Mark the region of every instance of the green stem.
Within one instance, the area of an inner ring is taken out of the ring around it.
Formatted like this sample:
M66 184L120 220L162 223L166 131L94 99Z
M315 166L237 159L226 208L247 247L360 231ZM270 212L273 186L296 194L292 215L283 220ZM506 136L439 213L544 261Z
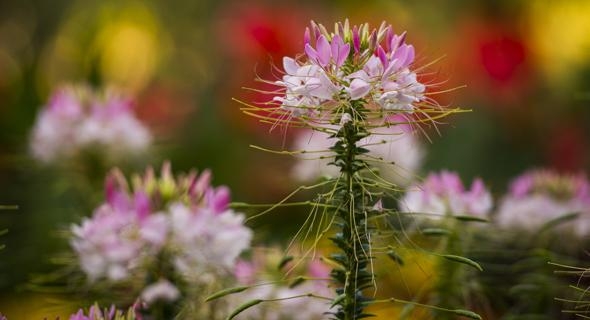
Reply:
M438 268L440 272L439 279L436 286L437 298L436 304L444 308L456 308L461 305L463 301L462 294L462 287L468 279L464 265L451 261L445 260L441 260ZM465 253L464 246L464 242L468 240L468 230L463 230L460 232L458 223L451 213L447 213L444 219L445 227L452 232L442 241L442 249L447 253L457 256L463 256ZM437 319L456 319L456 316L447 312L436 312Z
M363 107L361 102L352 102L348 113L352 115L352 120L344 124L335 137L339 139L332 149L336 154L334 165L340 167L341 175L338 184L335 200L337 220L337 225L341 230L331 239L341 251L330 256L341 266L332 270L332 277L338 285L336 292L338 296L334 303L339 306L335 314L337 320L352 320L362 318L364 314L363 309L369 299L363 295L363 290L372 285L373 275L369 268L370 250L370 242L368 232L367 220L369 212L367 208L368 194L363 187L359 172L368 165L359 156L367 152L365 149L357 147L357 142L367 135L364 127L357 125L363 121L362 115Z

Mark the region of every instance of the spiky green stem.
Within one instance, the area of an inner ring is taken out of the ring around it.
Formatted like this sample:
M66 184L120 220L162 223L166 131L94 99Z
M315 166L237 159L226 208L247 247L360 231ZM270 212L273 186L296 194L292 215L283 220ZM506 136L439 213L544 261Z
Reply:
M332 270L331 275L338 285L336 290L337 296L335 303L339 308L334 314L335 318L341 320L351 320L363 318L369 316L362 311L369 298L364 296L363 290L372 285L373 275L369 268L370 262L370 229L367 222L369 212L367 208L368 200L368 195L362 184L362 178L359 172L368 166L360 157L369 151L356 144L368 134L364 127L363 102L353 101L345 112L351 115L352 120L345 123L334 137L338 139L332 149L336 154L333 165L340 167L341 175L336 189L335 204L338 208L335 213L338 217L337 224L340 230L331 240L341 250L330 257L341 266Z

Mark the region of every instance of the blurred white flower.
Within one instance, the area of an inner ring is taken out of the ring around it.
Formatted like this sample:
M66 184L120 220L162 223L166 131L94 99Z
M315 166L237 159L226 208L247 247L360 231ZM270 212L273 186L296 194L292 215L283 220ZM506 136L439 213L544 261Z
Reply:
M143 302L149 305L159 300L170 302L177 300L180 296L180 291L172 283L165 279L162 279L158 281L145 287L140 296Z
M209 273L217 274L233 268L240 253L249 247L252 236L251 230L243 225L244 219L243 215L237 214L230 210L226 210L222 212L216 212L203 208L192 209L180 203L170 205L171 238L170 243L175 253L174 265L180 273L192 279L198 279L201 275Z

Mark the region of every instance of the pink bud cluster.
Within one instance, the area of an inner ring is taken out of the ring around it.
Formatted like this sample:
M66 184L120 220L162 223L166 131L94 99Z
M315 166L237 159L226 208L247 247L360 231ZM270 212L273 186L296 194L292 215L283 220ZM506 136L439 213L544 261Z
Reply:
M130 308L126 313L116 309L114 305L107 309L108 308L101 309L98 304L94 304L88 309L88 313L85 313L84 310L80 309L74 314L70 316L69 320L141 320L142 318L140 315L135 313L134 307Z
M439 173L433 173L429 174L423 183L410 188L404 197L400 202L400 207L402 211L407 212L422 213L436 215L463 215L467 214L484 217L490 212L493 202L491 195L486 189L482 181L479 179L474 180L469 190L465 188L459 176L455 173L447 171L442 171Z
M579 217L573 227L577 234L584 235L590 232L590 183L584 174L571 175L561 174L551 171L538 169L529 171L514 179L509 188L509 193L501 200L496 217L497 222L503 226L514 226L528 228L538 228L544 223L570 213L578 213Z
M97 92L83 86L67 86L56 89L48 103L39 113L31 135L30 147L33 156L42 162L51 162L61 158L73 156L79 151L95 147L108 156L126 155L145 151L151 142L151 135L147 128L134 116L130 99L119 93L112 90L101 92Z
M211 176L208 170L199 175L195 172L175 178L171 172L169 164L164 164L160 178L156 176L150 167L143 176L133 176L131 188L120 172L115 169L106 179L106 201L95 210L92 217L84 219L80 225L72 225L71 245L77 256L81 268L92 282L104 279L113 282L140 280L161 261L156 260L165 257L178 275L190 283L208 282L231 273L239 255L250 246L252 231L244 225L244 217L229 208L229 189L225 187L211 187L210 182ZM174 299L178 296L171 283L161 278L157 285L149 287L142 294L147 300Z
M379 111L386 110L394 113L414 111L418 103L426 101L425 94L425 85L419 82L416 74L412 67L415 57L415 51L412 45L405 43L406 34L396 35L390 25L382 24L379 29L375 29L370 32L368 24L350 27L349 22L337 23L334 32L328 32L324 26L312 22L311 28L307 28L304 35L305 55L297 58L287 57L283 58L284 75L281 80L274 83L283 90L284 94L274 97L274 101L280 104L281 109L296 117L316 117L340 104L356 100L362 100L368 108Z

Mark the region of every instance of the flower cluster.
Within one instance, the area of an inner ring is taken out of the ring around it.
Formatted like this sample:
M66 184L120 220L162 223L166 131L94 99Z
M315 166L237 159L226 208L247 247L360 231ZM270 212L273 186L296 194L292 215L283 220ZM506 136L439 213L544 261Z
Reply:
M369 31L368 24L350 27L348 20L344 24L338 23L333 33L328 32L324 26L312 23L311 28L307 28L304 35L305 55L297 58L284 57L283 64L285 74L281 80L274 83L284 91L284 95L274 97L274 101L280 104L280 108L295 117L308 116L315 117L328 109L336 108L344 103L356 100L362 100L368 108L376 110L388 110L396 112L412 112L415 108L415 104L425 100L425 86L417 80L417 75L411 69L415 54L413 46L405 43L406 34L396 35L390 25L382 24L378 30Z
M590 214L590 183L584 175L563 175L549 170L531 170L514 179L510 186L508 194L501 200L496 217L497 222L503 226L538 227L548 221L570 213L579 213L581 219L577 220L574 228L577 234L587 234L590 230L590 224L587 218Z
M280 270L287 270L287 276L276 267L280 264L282 253L278 250L269 249L264 251L259 250L254 252L253 257L250 261L239 261L235 269L235 275L238 282L243 285L253 286L246 291L231 296L230 307L235 308L241 304L251 300L260 299L268 302L245 311L239 315L245 319L254 319L277 320L281 319L296 320L317 320L330 318L325 314L328 310L333 293L329 286L330 268L318 260L312 260L305 263L297 263L289 262ZM288 278L295 268L298 272L297 275L311 278L299 284L296 278ZM309 297L308 294L313 294L317 297Z
M69 320L141 320L141 315L136 315L134 306L130 308L126 313L122 311L118 310L113 306L109 308L101 309L98 304L94 304L94 305L90 307L87 314L81 308L74 314L70 316Z
M409 131L409 126L399 125L393 125L388 127L382 127L371 130L371 135L358 141L358 146L368 149L367 162L379 170L380 175L386 180L405 187L414 180L414 176L421 165L424 154L424 150L417 137ZM334 143L329 134L321 131L306 130L300 133L295 140L294 150L305 150L305 152L299 155L292 172L293 177L300 181L312 181L321 176L332 178L339 176L339 169L335 166L330 166L329 162L333 161L334 152L330 149Z
M407 212L412 212L439 215L458 214L469 214L483 217L487 215L491 209L493 203L491 195L486 189L482 181L479 179L474 180L469 190L466 190L460 178L456 173L445 171L438 173L430 173L422 184L410 188L404 197L400 202L400 210Z
M87 87L78 87L70 86L60 88L54 92L48 103L39 114L32 132L30 145L33 156L43 162L51 162L59 158L72 156L78 152L93 147L98 147L107 154L111 156L132 154L144 151L149 145L151 141L151 135L148 130L133 114L131 101L126 97L114 91L96 92Z
M230 196L228 188L210 186L211 173L207 170L199 175L195 172L174 179L169 164L164 164L161 175L158 179L150 167L143 177L134 176L131 189L121 173L115 169L106 179L106 202L97 208L91 218L84 219L80 225L73 225L71 244L79 260L80 266L91 281L106 279L112 282L142 279L151 271L160 277L146 287L141 295L146 301L164 300L172 301L179 297L179 292L169 280L162 277L173 277L162 270L153 270L159 266L169 265L176 274L189 283L208 283L232 273L237 257L250 245L252 231L243 225L244 217L228 208Z

